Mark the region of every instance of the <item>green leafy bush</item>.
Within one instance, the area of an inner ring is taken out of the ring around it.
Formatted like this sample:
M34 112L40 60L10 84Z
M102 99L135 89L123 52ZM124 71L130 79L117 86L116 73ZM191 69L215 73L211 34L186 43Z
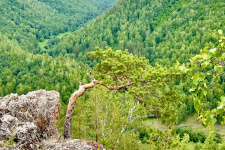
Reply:
M192 128L189 126L180 126L182 127L177 127L175 128L175 132L180 135L181 138L183 138L185 133L189 135L190 142L191 141L195 143L199 142L204 143L206 139L206 136L204 132L203 131L197 132L192 131Z

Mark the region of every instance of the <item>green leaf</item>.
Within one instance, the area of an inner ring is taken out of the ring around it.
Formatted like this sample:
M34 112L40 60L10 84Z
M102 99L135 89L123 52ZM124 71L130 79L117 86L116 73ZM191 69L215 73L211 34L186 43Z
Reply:
M220 100L221 98L221 102L225 102L225 96L221 96Z
M192 79L197 80L199 79L199 75L197 74L193 76L192 75Z
M208 60L209 61L204 61L201 65L201 66L203 69L207 67L210 61Z
M211 59L211 57L214 56L210 53L207 53L207 59Z
M199 97L202 101L204 97L204 96L203 92L201 92L199 93Z
M197 120L199 117L198 113L195 113L194 116Z
M199 83L199 81L197 80L193 80L193 83L196 87Z
M208 57L207 54L203 53L204 54L201 54L202 57L205 61Z
M217 34L216 33L212 33L212 36L215 40L217 38Z
M223 102L219 107L216 108L218 109L222 109L224 105L223 106Z
M211 120L211 124L214 125L217 121L217 119L213 118Z
M215 53L217 49L218 48L215 48L208 51L211 53Z
M219 68L218 66L215 66L214 69L216 72L220 69Z
M192 92L196 90L196 88L192 88L188 91L191 92Z
M217 109L216 112L218 114L220 114L224 112L224 110L222 109Z
M202 82L205 78L205 76L202 72L199 76L199 77Z
M180 66L177 68L183 72L187 72L189 70L183 65L181 66Z
M215 80L215 82L217 82L221 79L220 78L218 75Z
M197 111L200 111L201 107L200 100L196 99L194 101L194 106Z
M219 28L218 32L221 36L223 33L224 32L220 29Z
M205 96L207 95L207 91L205 89L203 92L204 97Z

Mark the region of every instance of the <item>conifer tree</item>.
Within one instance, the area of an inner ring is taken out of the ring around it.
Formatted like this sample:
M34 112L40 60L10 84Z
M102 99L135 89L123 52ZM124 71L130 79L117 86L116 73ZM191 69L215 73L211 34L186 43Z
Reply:
M118 50L113 52L111 48L106 48L105 52L102 49L97 48L96 51L88 53L90 57L99 59L100 61L94 69L100 73L96 76L97 80L93 77L91 71L87 74L90 78L92 80L91 83L85 84L80 84L79 89L72 94L70 98L65 119L64 130L64 138L71 138L71 121L76 101L86 90L94 87L97 85L101 85L105 87L110 90L116 90L118 91L123 90L128 92L137 100L141 103L156 117L161 118L162 122L168 126L169 126L177 122L176 113L176 107L179 103L179 97L170 85L170 83L183 77L183 73L179 71L174 68L164 68L160 66L153 67L149 65L148 60L142 57L134 56L127 51L128 50L122 51Z

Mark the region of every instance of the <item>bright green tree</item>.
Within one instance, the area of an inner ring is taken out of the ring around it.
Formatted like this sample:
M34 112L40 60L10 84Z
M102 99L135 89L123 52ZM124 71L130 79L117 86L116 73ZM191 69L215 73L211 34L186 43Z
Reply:
M146 107L145 108L155 116L161 119L162 123L166 124L169 127L177 122L176 111L177 105L182 101L176 92L170 84L170 83L183 77L183 73L175 68L165 68L160 66L152 67L147 59L142 57L134 56L127 51L129 50L122 51L118 50L114 51L110 48L106 48L105 51L101 49L97 48L97 50L89 53L89 57L99 59L100 63L94 68L98 73L95 78L91 75L91 71L88 75L92 80L92 82L88 84L80 85L79 89L72 94L69 101L66 118L65 117L64 136L67 138L71 137L71 121L73 113L74 106L77 98L84 94L85 90L93 87L99 84L111 90L122 90L126 91L142 104Z
M223 94L218 100L217 98L217 103L215 107L211 108L209 107L205 107L207 104L207 97L208 95L212 95L210 92L212 87L214 87L218 90L216 91L220 90L216 88L220 87L215 83L219 82L222 83L223 81L223 75L225 72L225 63L224 65L225 59L225 37L221 35L223 34L222 30L219 30L215 32L220 35L219 45L215 48L211 48L207 47L202 50L201 50L200 54L193 57L190 61L190 63L181 65L178 67L181 71L186 73L191 76L192 82L192 86L189 91L194 95L194 105L196 112L195 117L202 122L203 126L207 127L207 126L211 127L212 126L217 122L217 118L218 116L222 117L221 123L224 124L225 114L225 97Z

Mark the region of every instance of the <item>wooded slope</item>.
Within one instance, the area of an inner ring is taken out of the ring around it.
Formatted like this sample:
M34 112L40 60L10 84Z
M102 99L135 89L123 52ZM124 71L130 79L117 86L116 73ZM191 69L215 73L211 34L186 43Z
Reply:
M0 34L0 59L1 57L0 66L0 97L4 96L11 93L25 94L30 91L39 90L37 89L55 90L59 92L64 103L67 103L69 97L73 91L79 87L79 82L87 82L86 73L90 70L88 66L82 63L78 63L71 59L67 58L59 57L55 59L45 54L42 55L29 53L21 49L16 41L10 40Z
M47 0L15 0L11 1L7 0L1 0L0 3L0 32L2 33L11 39L16 39L23 49L32 52L39 53L40 49L37 41L43 41L44 39L48 39L52 36L62 33L75 30L82 26L87 22L92 19L104 12L107 9L113 5L116 0L103 0L105 1L97 0Z
M50 55L55 56L60 54L64 55L68 53L73 53L78 60L83 61L88 61L86 52L94 50L96 46L103 48L106 46L110 46L114 49L122 49L120 50L128 49L131 53L146 57L147 57L153 65L155 62L165 65L170 65L178 60L181 62L186 62L190 57L190 55L198 53L200 49L206 46L213 47L217 45L218 39L212 34L214 29L221 29L225 30L225 17L224 13L225 7L225 2L222 0L216 0L212 1L208 0L147 0L119 0L117 4L107 12L89 23L83 28L79 29L59 43L56 47L49 52Z

